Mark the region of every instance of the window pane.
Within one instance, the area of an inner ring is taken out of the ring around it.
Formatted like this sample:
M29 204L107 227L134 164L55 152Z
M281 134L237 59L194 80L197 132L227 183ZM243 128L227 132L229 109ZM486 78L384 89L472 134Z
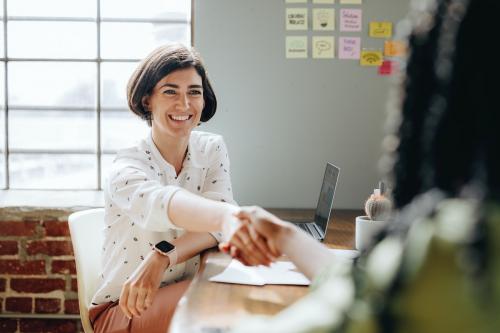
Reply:
M5 188L6 184L5 179L6 174L5 165L5 134L6 136L5 129L5 103L4 95L5 97L4 90L5 86L4 85L4 69L5 63L0 61L0 188Z
M4 27L3 22L0 21L0 57L5 57L4 48Z
M30 111L17 111L10 111L9 118L9 145L10 149L41 149L50 151L53 150L64 149L68 150L73 149L95 150L97 139L96 113L91 111L44 111L40 110Z
M50 17L96 17L96 0L47 0L8 0L8 12L10 16L21 16Z
M115 151L119 149L132 146L139 140L145 138L149 132L149 128L146 122L141 119L130 111L126 110L121 111L106 111L101 114L101 131L102 129L101 138L102 150L108 151L111 150Z
M10 174L10 180L11 188L20 189L96 189L97 164L95 155L84 155L70 154L66 155L46 154L9 154Z
M169 42L180 42L189 46L190 25L186 24L167 24L145 23L102 23L101 31L102 35L101 40L102 44L101 48L102 50L101 54L103 58L127 59L140 59L144 57L156 47Z
M9 62L9 70L8 74L9 84L9 105L11 108L17 106L55 106L78 107L95 107L96 79L96 63L79 63L69 62L65 63L51 62Z
M186 20L189 18L191 9L191 1L181 0L144 0L140 1L134 0L101 0L101 16L104 18L158 18L181 19Z
M10 21L8 24L8 53L9 57L20 58L83 58L85 59L96 58L97 54L96 47L96 23L88 22L48 22Z
M127 108L126 87L130 77L137 66L136 62L132 63L101 63L102 91L101 103L103 107L115 107Z
M112 164L113 161L115 157L115 154L103 154L101 158L101 175L102 175L101 179L101 183L100 187L103 188L106 182L106 178L108 177Z

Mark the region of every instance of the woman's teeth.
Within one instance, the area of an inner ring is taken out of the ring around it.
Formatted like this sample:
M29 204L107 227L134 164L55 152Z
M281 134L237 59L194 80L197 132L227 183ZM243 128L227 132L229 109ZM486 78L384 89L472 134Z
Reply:
M183 116L177 115L170 115L169 117L173 120L180 121L184 121L190 119L191 116L189 115L181 115Z

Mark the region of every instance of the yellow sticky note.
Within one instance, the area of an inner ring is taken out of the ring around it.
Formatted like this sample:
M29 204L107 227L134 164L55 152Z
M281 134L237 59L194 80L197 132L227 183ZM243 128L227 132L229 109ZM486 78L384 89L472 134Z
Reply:
M362 0L340 0L340 3L343 4L362 4Z
M307 3L307 0L287 0L284 2L289 3Z
M360 61L360 65L363 66L381 66L383 62L383 56L382 51L364 50L361 51Z
M406 44L402 41L390 40L386 40L384 43L384 55L387 57L393 57L404 56L406 53Z
M307 58L307 36L287 36L286 39L286 58L292 59L303 58Z
M313 0L313 3L320 4L334 4L335 1L333 0Z
M335 26L335 10L330 8L314 8L313 11L313 30L318 31L333 31Z
M334 58L335 41L333 36L312 36L312 57L315 58L321 59Z
M308 24L308 8L286 8L286 30L307 30Z
M390 38L392 35L392 22L370 22L369 27L369 36L375 38Z

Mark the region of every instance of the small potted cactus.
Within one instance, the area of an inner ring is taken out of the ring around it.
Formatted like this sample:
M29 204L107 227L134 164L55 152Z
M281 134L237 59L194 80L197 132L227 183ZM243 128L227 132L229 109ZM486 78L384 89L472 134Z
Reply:
M374 190L373 194L365 202L365 207L366 216L360 216L356 217L356 226L355 237L356 249L361 250L365 250L372 241L373 236L386 226L390 217L392 208L392 201L387 197L385 187L383 182L379 182L379 188Z

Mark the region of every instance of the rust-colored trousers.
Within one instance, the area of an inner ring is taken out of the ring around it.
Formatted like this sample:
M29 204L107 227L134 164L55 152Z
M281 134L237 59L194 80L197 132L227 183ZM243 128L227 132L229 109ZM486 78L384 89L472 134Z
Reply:
M178 302L189 286L190 280L187 280L160 288L154 299L152 306L145 311L140 317L134 317L130 320L125 316L118 305L118 301L100 304L89 309L89 317L95 333L167 333L173 315Z

